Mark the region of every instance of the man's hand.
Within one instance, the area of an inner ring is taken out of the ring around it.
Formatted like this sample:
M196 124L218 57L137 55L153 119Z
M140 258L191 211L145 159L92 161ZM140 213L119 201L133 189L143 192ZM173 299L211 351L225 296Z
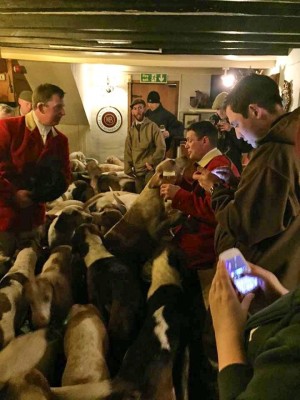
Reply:
M145 164L147 170L149 171L153 171L154 169L152 165L147 162Z
M173 200L173 199L180 188L180 186L169 184L162 184L160 188L160 195L166 200Z
M209 192L212 186L216 183L221 183L222 181L218 176L212 173L204 168L203 167L200 171L199 168L195 173L194 171L193 178L194 180L198 180L200 186L204 188L207 192Z
M216 175L224 182L228 184L232 187L237 187L240 179L233 174L233 172L229 166L220 166L222 167L218 167L211 171L211 173Z
M33 200L32 202L31 195L33 193L27 190L19 190L15 193L14 198L14 202L21 208L26 208L32 205L33 205Z
M231 131L232 127L229 122L224 121L220 121L217 125L218 128L220 132L227 132Z
M168 138L170 135L169 131L165 130L162 132L162 133L164 137L164 138Z

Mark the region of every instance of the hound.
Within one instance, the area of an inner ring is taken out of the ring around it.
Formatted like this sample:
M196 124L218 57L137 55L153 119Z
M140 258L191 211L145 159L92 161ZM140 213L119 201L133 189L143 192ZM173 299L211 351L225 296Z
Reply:
M41 328L47 326L51 320L60 323L62 323L66 317L73 303L71 279L71 246L59 246L53 249L48 259L44 265L42 271L37 277L33 277L30 281L25 284L25 297L29 303L31 310L31 317L34 328Z
M72 236L76 227L80 225L85 222L92 222L92 216L86 212L77 208L78 207L70 206L63 209L59 216L53 220L49 227L48 234L48 242L50 249L60 245L70 245Z
M27 314L28 309L28 305L24 298L23 291L24 284L29 280L33 279L37 258L36 251L30 247L29 248L25 248L19 252L13 265L8 272L0 281L0 348L6 345L15 337L16 331L21 328Z
M112 364L118 364L122 359L127 348L136 335L141 316L142 308L142 303L140 283L132 267L127 266L106 250L99 235L99 232L96 226L92 224L84 224L76 229L72 242L73 244L73 250L78 253L84 260L87 270L87 278L89 301L97 306L101 314L107 322L109 335L111 346Z
M155 173L146 186L120 221L113 226L104 236L105 243L112 253L120 257L124 254L131 260L141 264L151 257L154 250L161 241L162 237L166 235L170 237L169 229L173 224L178 224L181 214L179 211L171 209L160 195L160 186L163 181L163 175L165 171L175 174L175 178L179 180L185 167L185 163L178 159L174 160L170 159L166 159L157 166Z
M172 248L164 249L154 260L152 266L152 282L148 292L147 309L147 315L143 326L136 340L128 350L122 364L119 372L112 383L112 395L108 397L109 400L126 399L131 398L149 400L175 400L175 394L172 375L174 362L177 350L179 346L181 333L184 321L184 294L181 282L182 276L183 261L180 254Z
M62 378L62 386L72 385L91 382L100 382L109 378L109 372L106 362L106 358L108 350L108 337L106 329L103 322L100 317L99 311L92 304L84 305L75 304L71 309L64 338L64 348L67 361Z

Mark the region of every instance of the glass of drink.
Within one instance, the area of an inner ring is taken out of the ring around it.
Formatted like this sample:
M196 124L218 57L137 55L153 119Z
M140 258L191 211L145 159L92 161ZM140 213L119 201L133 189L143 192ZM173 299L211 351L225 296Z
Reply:
M176 172L174 171L163 171L163 174L162 183L167 184L173 184L173 186L176 182Z

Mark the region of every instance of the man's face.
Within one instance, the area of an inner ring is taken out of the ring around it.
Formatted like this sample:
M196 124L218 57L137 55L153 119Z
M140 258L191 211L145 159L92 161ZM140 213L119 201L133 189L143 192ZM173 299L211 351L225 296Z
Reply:
M205 143L207 139L208 138L204 136L203 138L198 138L194 130L188 130L186 136L187 139L185 147L187 149L188 155L191 160L200 161L207 152L207 149Z
M48 102L43 105L43 112L41 113L40 122L45 125L54 126L58 124L63 116L65 115L65 111L64 109L65 105L63 99L61 98L56 94L54 94Z
M19 107L20 105L20 110L22 115L25 115L31 111L32 107L32 103L22 99L18 99Z
M137 104L133 106L131 111L132 115L136 120L140 122L143 121L145 112L145 106L144 108L143 104Z
M148 107L151 111L153 111L159 107L160 103L147 103Z
M251 147L257 147L256 141L260 136L262 128L259 119L253 117L253 115L249 113L246 119L241 113L236 113L232 110L230 106L227 106L226 113L228 118L231 125L235 130L237 138L243 138L247 142L253 146Z

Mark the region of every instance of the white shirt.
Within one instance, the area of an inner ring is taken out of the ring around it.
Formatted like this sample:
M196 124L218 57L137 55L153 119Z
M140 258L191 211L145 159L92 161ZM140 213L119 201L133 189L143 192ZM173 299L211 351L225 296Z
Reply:
M52 126L50 126L44 125L39 122L37 117L34 111L33 112L33 118L37 126L42 138L44 145L46 142L48 133L49 133L51 130L54 136L57 135Z
M215 157L223 154L216 148L211 149L209 152L205 154L201 160L197 162L199 166L204 167Z

